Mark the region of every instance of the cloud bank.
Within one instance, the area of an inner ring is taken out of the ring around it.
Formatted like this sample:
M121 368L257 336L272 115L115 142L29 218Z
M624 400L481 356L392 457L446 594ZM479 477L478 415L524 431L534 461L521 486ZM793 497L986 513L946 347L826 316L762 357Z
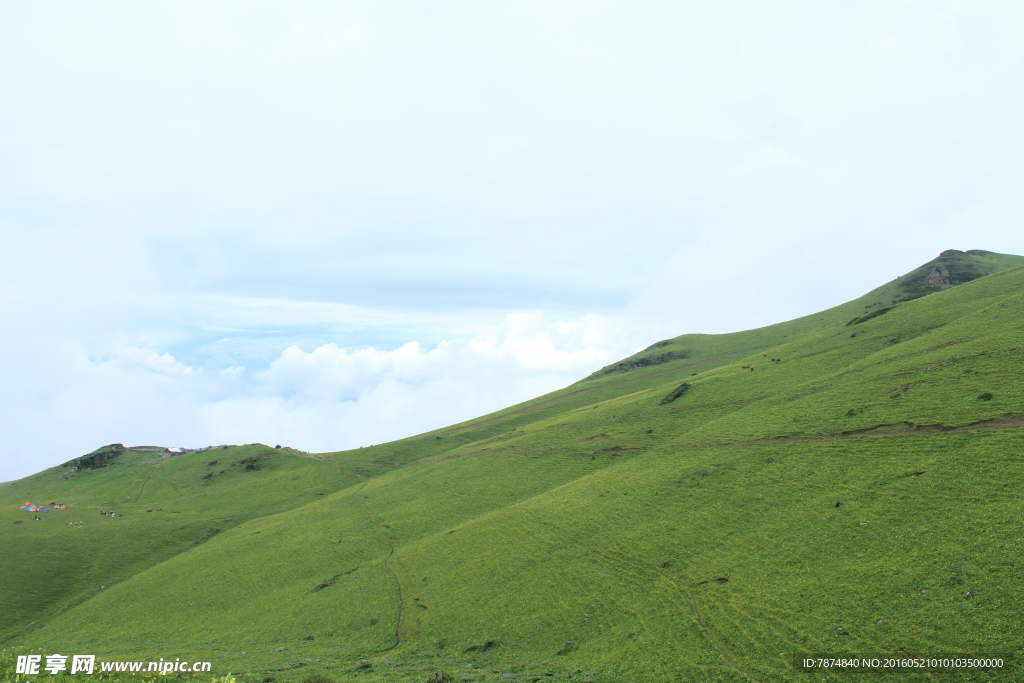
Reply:
M252 371L238 365L211 372L185 365L166 352L130 346L112 347L104 357L91 357L72 347L53 360L62 377L58 386L43 389L38 401L6 400L6 418L23 426L19 432L29 437L15 450L31 455L16 462L23 475L35 470L41 453L53 464L110 441L133 445L196 446L258 442L287 445L313 452L353 448L411 435L475 417L564 386L636 349L629 347L640 335L619 318L589 315L574 320L555 319L540 313L516 313L470 337L445 340L430 349L412 341L390 351L369 347L348 351L331 342L306 351L295 345L287 347L265 367Z

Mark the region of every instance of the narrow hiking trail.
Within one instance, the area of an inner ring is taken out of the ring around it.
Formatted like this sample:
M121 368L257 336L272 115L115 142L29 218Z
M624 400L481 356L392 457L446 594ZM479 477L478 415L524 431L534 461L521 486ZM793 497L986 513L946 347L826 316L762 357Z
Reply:
M348 470L337 463L328 461L331 466L341 471L350 472L362 481L358 489L352 493L352 497L357 507L366 519L372 524L382 542L388 547L389 553L382 563L394 579L398 596L398 605L394 635L395 641L392 645L378 652L387 652L397 647L401 642L401 631L405 614L405 601L409 591L404 588L400 572L396 571L393 561L396 550L394 543L386 532L386 527L383 522L375 518L364 502L369 498L363 494L370 481L365 476Z
M392 645L378 652L385 652L395 649L401 642L401 633L405 611L405 602L408 591L403 589L403 583L399 573L395 569L393 561L396 550L394 543L385 531L385 526L382 521L376 519L368 509L364 501L369 498L362 494L369 482L365 480L360 488L353 494L356 505L367 519L373 525L381 540L388 548L389 553L382 563L394 579L398 595L398 605L395 629L394 633L395 641Z
M146 487L152 478L155 472L155 468L150 471L149 475L146 479L142 484L137 494L133 500L129 501L128 509L133 509L141 500Z

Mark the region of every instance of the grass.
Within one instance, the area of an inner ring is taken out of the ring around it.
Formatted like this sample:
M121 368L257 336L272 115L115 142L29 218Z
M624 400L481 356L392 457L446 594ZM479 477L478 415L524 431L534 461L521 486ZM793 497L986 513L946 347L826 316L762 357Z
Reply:
M901 674L899 680L1015 680L1020 671L1024 533L1019 489L1024 480L1024 368L1024 259L982 252L942 256L949 273L987 270L991 273L908 300L905 277L830 311L758 330L726 335L689 335L666 341L560 391L467 423L368 449L311 456L254 445L162 458L126 450L99 470L56 468L0 487L0 530L6 586L0 597L0 637L9 653L69 651L111 659L187 658L213 661L216 675L240 671L239 683L302 681L322 676L339 681L872 681L872 674L803 674L792 666L795 655L997 653L1014 658L1011 673ZM70 503L38 523L15 507L23 501Z

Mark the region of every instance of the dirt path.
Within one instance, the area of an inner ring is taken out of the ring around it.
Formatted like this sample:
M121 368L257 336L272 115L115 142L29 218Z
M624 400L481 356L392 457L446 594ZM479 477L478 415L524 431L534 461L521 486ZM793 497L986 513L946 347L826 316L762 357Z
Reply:
M378 652L387 652L397 647L401 642L401 630L403 621L406 591L403 591L403 586L399 576L392 565L392 561L396 550L395 545L385 532L384 524L375 518L370 512L363 501L368 498L362 494L368 482L364 481L362 487L353 494L357 506L364 515L374 526L380 538L389 548L389 552L383 563L385 567L394 578L398 594L398 609L394 636L396 641L392 645Z
M130 501L129 508L132 509L141 501L145 488L152 478L155 472L155 467L149 474L147 478L143 483L137 495L131 503Z
M741 442L700 446L712 448L724 446L803 442L851 438L879 438L917 434L936 431L945 432L978 431L992 429L1004 429L1024 426L1024 414L1019 415L1008 415L1001 418L976 422L958 426L947 426L939 424L919 425L905 422L901 423L877 425L872 427L815 435L783 435Z

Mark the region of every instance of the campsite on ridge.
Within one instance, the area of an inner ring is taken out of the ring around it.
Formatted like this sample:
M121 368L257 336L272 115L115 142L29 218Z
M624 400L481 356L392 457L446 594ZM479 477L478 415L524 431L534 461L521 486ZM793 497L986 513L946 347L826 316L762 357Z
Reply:
M205 659L242 681L288 683L319 675L335 681L465 681L799 681L808 677L793 665L799 655L997 654L1008 661L1006 673L1021 672L1024 562L1024 335L1024 256L947 249L934 260L850 302L801 318L735 334L686 334L659 342L560 390L466 422L369 448L313 454L258 443L178 452L113 444L0 487L0 567L7 578L0 599L0 641L8 654L78 652L119 659ZM1011 680L984 670L949 675L901 672L900 681ZM835 674L813 680L873 680L862 673Z

